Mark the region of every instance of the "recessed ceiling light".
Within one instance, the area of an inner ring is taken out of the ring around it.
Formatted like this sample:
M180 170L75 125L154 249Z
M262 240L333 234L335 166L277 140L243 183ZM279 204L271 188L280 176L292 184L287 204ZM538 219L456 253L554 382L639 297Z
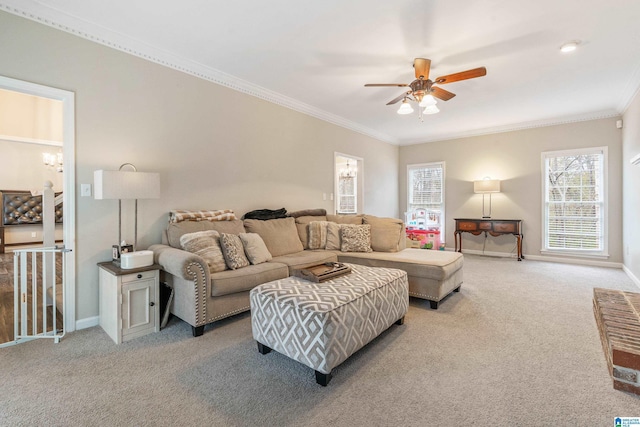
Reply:
M580 41L574 40L575 41L571 41L564 44L560 47L561 52L565 53L569 53L575 51L580 43Z

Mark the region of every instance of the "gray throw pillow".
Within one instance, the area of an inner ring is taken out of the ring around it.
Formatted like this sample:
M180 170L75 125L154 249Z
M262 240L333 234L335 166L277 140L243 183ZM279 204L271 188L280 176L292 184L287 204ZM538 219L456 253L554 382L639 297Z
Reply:
M238 235L223 233L220 236L220 241L224 258L228 267L233 270L245 267L250 265L250 263L246 257L244 251L244 247L241 240Z
M341 252L372 252L370 244L371 240L370 225L357 225L343 224L340 229L341 239Z
M190 252L202 257L207 263L211 273L223 271L227 268L223 254L220 245L220 237L219 232L212 230L183 234L180 238L180 245L183 250Z
M272 256L261 237L256 233L242 233L238 235L243 244L245 253L250 263L254 265L263 263L272 259Z

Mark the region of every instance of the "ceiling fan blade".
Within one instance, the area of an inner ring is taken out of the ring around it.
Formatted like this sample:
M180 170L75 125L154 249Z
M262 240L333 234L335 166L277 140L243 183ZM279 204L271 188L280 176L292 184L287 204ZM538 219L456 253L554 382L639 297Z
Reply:
M484 67L477 68L461 72L443 76L435 79L434 83L442 84L446 84L458 81L485 76L486 74L486 68Z
M431 92L433 96L440 99L444 101L447 101L456 96L454 93L448 91L438 87L433 86L431 90L433 91Z
M409 92L404 93L386 104L387 105L391 105L396 103L404 99L407 95L411 94L411 91L407 91Z
M415 58L413 66L414 66L416 79L418 79L422 76L426 80L428 79L430 70L430 65L431 61L429 59L419 58Z
M408 85L409 84L390 83L388 84L366 84L363 86L368 87L407 87Z

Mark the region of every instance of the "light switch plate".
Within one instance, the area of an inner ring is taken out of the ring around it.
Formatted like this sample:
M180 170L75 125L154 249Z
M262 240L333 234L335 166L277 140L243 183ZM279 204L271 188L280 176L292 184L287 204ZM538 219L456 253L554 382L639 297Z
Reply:
M81 184L81 196L84 197L91 197L92 193L92 191L91 184Z

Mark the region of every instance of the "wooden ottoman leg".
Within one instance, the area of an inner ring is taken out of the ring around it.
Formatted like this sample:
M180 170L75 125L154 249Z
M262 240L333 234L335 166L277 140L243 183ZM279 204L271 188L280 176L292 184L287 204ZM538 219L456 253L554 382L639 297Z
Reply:
M459 286L452 291L454 292L460 292L460 290L461 286Z
M204 331L204 325L200 325L202 326L192 326L192 333L193 337L195 337L202 336Z
M332 375L331 373L325 374L320 372L316 370L315 373L316 380L317 384L321 385L322 386L327 386L331 379L332 379Z
M269 347L257 341L256 340L257 344L259 353L263 354L264 355L269 353L272 349Z
M437 310L438 309L439 301L433 301L429 300L431 309Z
M404 317L405 319L404 315L403 317L399 319L394 323L397 325L403 325L404 323Z

